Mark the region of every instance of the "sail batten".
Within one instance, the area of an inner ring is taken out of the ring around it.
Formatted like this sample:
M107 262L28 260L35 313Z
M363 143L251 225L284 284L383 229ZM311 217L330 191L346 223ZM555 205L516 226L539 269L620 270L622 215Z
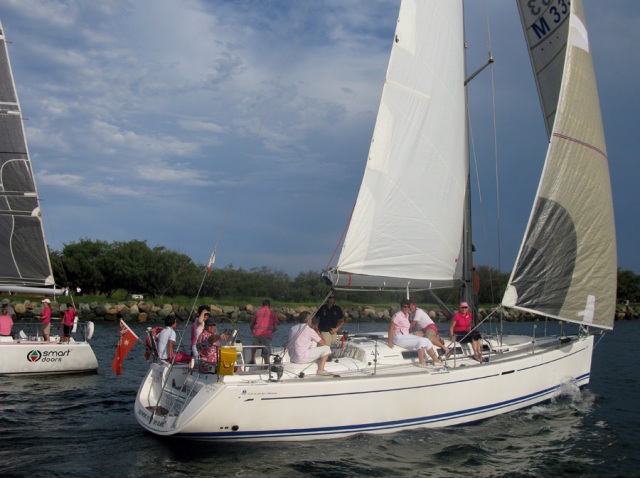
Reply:
M534 11L529 1L519 0L518 4L550 138L548 151L532 214L502 304L506 306L572 322L609 329L614 326L617 280L617 266L615 230L608 161L594 71L581 1L573 0L570 8L552 13L550 9ZM550 27L555 18L558 24L557 28Z
M59 293L59 289L51 288L54 282L43 229L34 177L29 156L20 107L11 69L3 28L0 23L0 266L0 290L16 292L20 290L27 290L37 293L53 294Z

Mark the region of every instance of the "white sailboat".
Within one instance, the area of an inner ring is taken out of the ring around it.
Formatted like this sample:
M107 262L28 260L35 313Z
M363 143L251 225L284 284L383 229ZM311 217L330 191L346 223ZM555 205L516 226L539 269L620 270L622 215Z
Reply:
M234 343L238 355L234 366L218 367L218 373L202 373L183 364L153 363L141 385L134 406L139 425L158 435L217 441L306 440L343 437L359 433L386 433L425 427L441 427L472 422L553 399L567 383L580 387L589 383L594 340L587 327L613 328L616 282L615 232L607 161L595 81L581 0L574 0L563 10L553 3L518 0L519 7L549 131L549 151L529 225L502 305L578 324L576 334L544 337L483 334L483 363L474 362L469 344L447 344L456 351L444 366L416 367L417 352L387 347L386 334L355 336L332 350L332 360L324 367L332 376L315 376L315 365L291 363L284 352L269 369L245 364L242 344ZM471 245L464 50L463 1L446 0L403 0L364 178L337 266L325 274L335 288L412 291L459 285L471 294ZM412 235L398 235L409 222Z
M9 59L4 30L0 23L0 291L26 294L49 295L59 295L62 291L56 288L46 245L35 182L25 136L21 112ZM19 324L14 324L11 336L0 336L0 375L22 375L84 372L97 370L97 359L88 342L93 332L93 323L81 323L83 339L77 341L72 338L68 343L59 343L58 337L51 337L51 341L44 342L37 332L26 330L17 330Z

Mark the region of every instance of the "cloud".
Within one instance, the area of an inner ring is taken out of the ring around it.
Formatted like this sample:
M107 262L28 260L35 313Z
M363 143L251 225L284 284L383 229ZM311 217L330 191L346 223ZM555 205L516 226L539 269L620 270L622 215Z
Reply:
M69 0L8 0L3 3L3 26L11 41L10 54L27 133L39 194L48 199L48 212L63 231L65 243L87 237L114 240L140 239L180 250L201 261L208 259L213 237L225 230L217 262L247 267L281 267L290 273L324 267L349 218L368 152L398 12L399 0L253 1L156 0L81 2ZM485 7L466 1L469 18L467 62L471 71L487 60L487 32L489 28L496 63L473 81L468 90L480 181L471 180L483 188L496 184L495 173L510 175L500 178L502 239L494 219L477 219L474 240L480 252L476 262L511 268L527 218L546 148L543 123L515 6L488 3L491 24L484 20ZM640 5L627 1L612 9L607 2L584 1L601 94L614 186L622 266L640 271L632 224L619 219L636 215L629 191L635 191L633 180L640 172L633 159L640 146L633 131L637 108L634 81L640 67L633 59L638 30L631 27L640 14ZM482 205L473 209L491 216L498 207L494 191L484 191ZM493 90L495 95L498 148L493 149ZM194 231L187 241L174 231ZM259 231L271 231L267 242ZM503 257L496 252L499 239Z

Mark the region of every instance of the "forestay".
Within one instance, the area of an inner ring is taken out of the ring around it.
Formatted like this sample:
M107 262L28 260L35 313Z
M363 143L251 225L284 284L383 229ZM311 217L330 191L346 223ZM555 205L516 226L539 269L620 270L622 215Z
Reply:
M605 328L613 328L615 309L617 266L615 230L608 163L598 96L589 43L581 1L564 2L535 2L519 0L518 4L550 138L543 174L525 236L502 305L560 319Z

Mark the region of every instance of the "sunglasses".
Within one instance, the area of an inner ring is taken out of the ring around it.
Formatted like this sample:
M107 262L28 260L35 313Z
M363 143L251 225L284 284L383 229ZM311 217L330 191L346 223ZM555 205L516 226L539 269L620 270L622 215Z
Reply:
M335 296L330 296L329 299L335 299Z

